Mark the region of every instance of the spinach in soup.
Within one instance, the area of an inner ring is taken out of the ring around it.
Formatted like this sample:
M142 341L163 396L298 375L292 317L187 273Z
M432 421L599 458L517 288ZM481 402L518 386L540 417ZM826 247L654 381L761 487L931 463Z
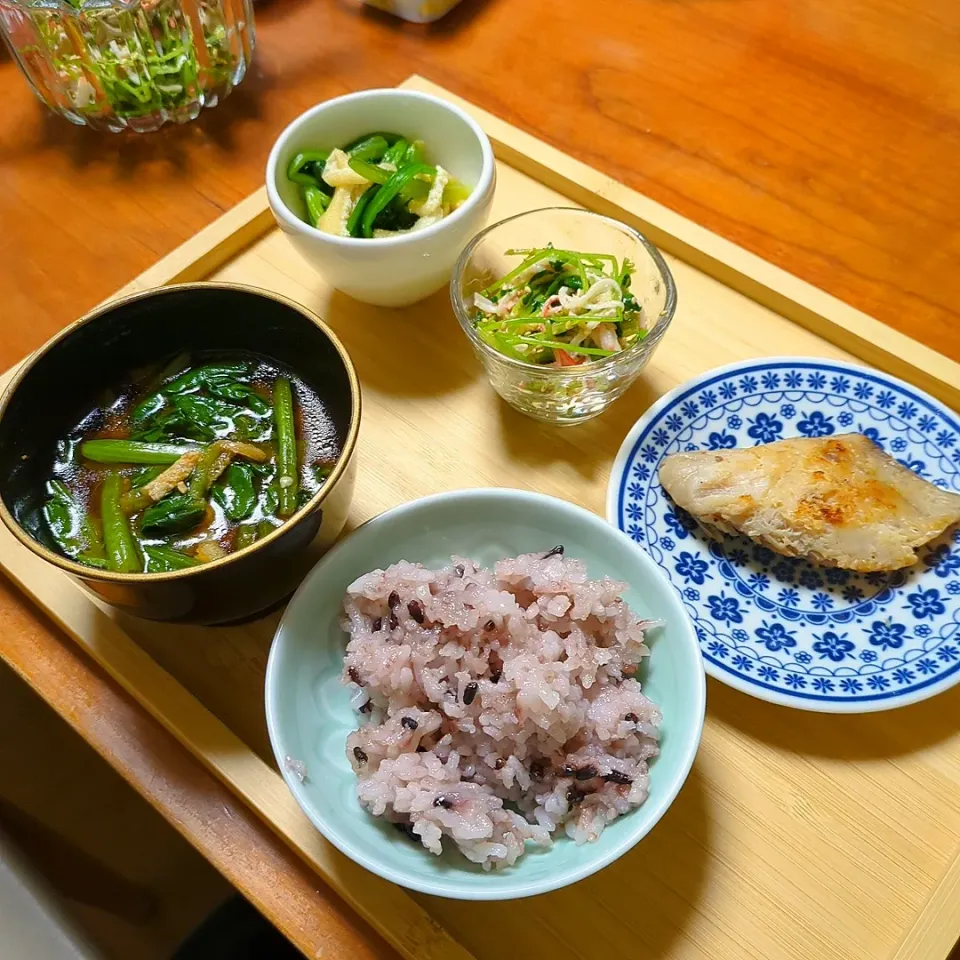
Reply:
M91 567L125 573L173 572L211 561L252 544L289 520L324 484L341 453L335 426L318 394L289 371L272 362L249 356L194 358L184 355L142 376L115 399L91 411L59 445L42 513L51 538L66 556Z

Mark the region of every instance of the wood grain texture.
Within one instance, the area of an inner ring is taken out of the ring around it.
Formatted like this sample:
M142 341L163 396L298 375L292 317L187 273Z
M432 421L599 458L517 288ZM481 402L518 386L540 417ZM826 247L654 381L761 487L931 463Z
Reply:
M249 810L181 748L172 737L74 647L64 644L52 623L5 580L0 580L0 638L4 660L22 677L129 782L241 892L308 956L329 960L398 960L397 954L272 836Z
M948 358L776 266L596 170L541 142L461 98L452 98L478 120L492 139L499 160L578 203L638 228L664 252L701 273L742 294L862 360L910 382L956 408L960 408L960 365ZM448 91L416 75L401 85L447 97ZM237 230L236 247L250 235L247 227ZM239 205L237 215L245 221L251 207Z
M45 115L12 64L0 56L0 225L0 295L6 321L0 325L0 365L6 367L257 188L270 144L286 122L315 101L359 87L394 84L415 69L842 299L958 359L958 206L960 130L960 7L952 0L863 0L853 5L827 0L630 0L592 0L585 43L583 6L535 0L470 0L434 28L415 28L337 0L272 0L257 6L259 45L252 73L231 99L193 124L135 140L99 136ZM0 597L2 654L18 657L23 673L66 716L84 713L86 736L142 790L154 790L178 761L152 746L141 711L125 714L126 754L95 721L95 707L110 691L98 671L51 672L49 644L60 634L12 593ZM591 440L565 439L557 452L504 410L501 423L516 433L514 453L533 471L546 459L571 478L597 473ZM177 773L178 792L156 800L213 857L218 844L185 814L211 790L201 775ZM700 880L679 878L661 891L674 921L698 892ZM681 863L694 878L701 878L703 831L694 832L682 849ZM831 726L804 722L801 729L808 752L816 735L832 744ZM672 941L659 929L644 940L653 955L667 953ZM245 855L234 882L256 883L255 856ZM266 841L254 821L244 839L252 851ZM580 944L581 956L602 956L605 940L596 949ZM950 735L918 741L921 754ZM709 944L696 928L691 941L704 953ZM656 850L668 862L676 855L667 843ZM464 378L448 377L446 386L455 393ZM866 751L877 765L875 733ZM806 814L799 800L788 808L799 818ZM18 628L36 642L15 643ZM623 881L634 892L638 881L630 874ZM294 910L288 934L298 929Z
M37 695L7 665L0 663L0 752L0 808L10 803L20 814L50 830L58 840L44 851L15 827L11 839L57 890L75 892L85 903L100 902L106 909L73 901L64 904L68 914L105 953L105 960L169 960L175 948L212 910L233 892L228 882L146 802ZM112 891L120 877L146 890L157 909L145 920L133 922L118 917ZM94 859L106 884L98 884L85 870L84 855ZM1 828L9 833L10 820L0 811ZM61 837L73 851L63 858Z
M214 699L243 704L243 712L261 722L263 715L263 657L256 657L248 674L258 677L254 688L224 682L223 657L245 647L250 655L255 648L247 639L256 637L257 647L268 646L276 625L273 617L245 627L211 629L162 626L125 617L93 600L75 581L65 577L49 578L49 564L25 550L4 527L0 532L0 555L14 560L4 563L4 570L132 696L256 812L351 905L409 960L472 960L428 914L411 901L402 889L369 873L328 844L303 815L279 775L249 749L233 730L217 717L181 683L148 654L153 645L177 646L186 656L188 679L208 693L219 691Z
M932 896L900 944L891 960L917 960L931 956L939 956L949 951L951 960L956 960L960 955L960 946L953 948L957 940L957 932L960 927L960 853L949 865Z
M395 84L415 70L891 325L960 360L956 329L960 292L958 215L960 126L960 7L952 0L863 0L854 4L825 0L630 0L592 0L587 43L581 5L543 0L468 0L433 28L408 25L343 0L272 0L257 6L258 48L251 73L231 99L193 124L134 139L95 134L45 114L9 59L0 63L4 112L0 122L0 298L16 321L0 331L0 359L7 365L259 187L269 145L285 124L315 101L360 87Z
M518 955L572 960L635 952L672 960L891 957L898 951L911 960L943 960L956 916L953 856L960 847L960 736L951 720L960 704L960 690L895 713L855 717L803 714L764 704L711 681L704 741L690 780L657 831L617 863L574 887L520 903L461 903L418 896L414 899L480 960L493 960L502 952L488 932L495 928ZM195 275L189 256L223 263L210 277L279 290L326 317L350 351L364 385L365 409L353 525L412 497L471 484L536 488L602 512L609 464L632 420L657 396L694 374L732 360L781 352L851 359L849 354L681 259L668 257L682 297L672 329L637 385L600 419L561 432L520 416L499 402L483 378L442 293L416 307L390 313L390 326L406 332L392 341L392 363L382 363L384 313L341 296L307 268L276 229L245 245L259 214L256 197L210 229L208 251L197 244L150 269L152 281ZM388 925L397 917L397 902L385 902L376 917L377 881L366 892L299 817L269 760L262 710L263 671L277 615L239 627L207 629L148 624L94 604L73 584L1 532L0 564L172 732L264 817L309 862L368 916ZM493 218L572 200L501 160ZM633 195L607 183L603 202L634 203ZM523 140L501 128L502 143L515 148ZM554 175L564 175L565 160L550 155ZM243 244L230 241L230 225L242 233ZM430 369L431 378L409 376L413 369ZM649 902L642 912L634 908L640 894ZM537 173L544 164L517 164Z

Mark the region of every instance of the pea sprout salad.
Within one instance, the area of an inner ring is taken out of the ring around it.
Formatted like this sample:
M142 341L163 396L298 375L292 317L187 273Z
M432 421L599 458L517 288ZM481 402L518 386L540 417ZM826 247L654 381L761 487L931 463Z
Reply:
M409 141L396 133L378 132L364 135L341 148L299 151L288 164L287 178L300 187L308 222L321 231L336 235L360 238L384 238L423 229L445 218L469 197L471 191L441 166L427 163L425 143L420 140Z
M507 249L506 256L523 256L523 261L504 276L474 296L474 329L485 343L507 357L540 366L569 367L600 360L630 348L646 336L642 308L630 291L634 265L627 257L620 261L612 255L561 250L549 245L539 249Z

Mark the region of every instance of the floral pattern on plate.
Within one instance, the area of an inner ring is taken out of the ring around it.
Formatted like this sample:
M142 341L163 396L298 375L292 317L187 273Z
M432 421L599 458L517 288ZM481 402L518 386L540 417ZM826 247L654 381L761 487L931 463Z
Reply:
M804 358L773 358L734 364L697 377L664 396L638 421L622 445L611 476L607 502L608 519L649 552L679 592L697 630L708 674L759 698L804 709L838 712L863 712L899 706L934 695L960 680L960 528L950 531L920 551L920 563L900 572L863 575L783 557L742 537L713 541L665 496L656 475L663 457L675 452L752 446L792 437L819 437L852 432L862 433L915 472L944 489L960 493L960 422L953 412L929 396L878 371L839 362Z

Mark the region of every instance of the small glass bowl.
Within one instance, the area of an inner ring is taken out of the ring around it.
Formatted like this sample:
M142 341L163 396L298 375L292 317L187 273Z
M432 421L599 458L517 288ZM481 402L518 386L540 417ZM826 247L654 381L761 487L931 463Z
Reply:
M39 99L51 109L74 123L112 132L151 132L170 121L182 123L196 118L203 107L212 107L224 99L243 78L250 63L255 39L252 0L0 0L0 33Z
M667 330L676 309L676 287L671 273L661 254L642 234L624 224L585 209L556 207L539 209L515 215L485 229L464 249L455 268L451 284L451 297L455 313L497 393L509 404L526 415L554 424L574 424L596 417L628 389L652 355ZM642 307L647 337L620 353L573 367L539 366L504 356L482 340L474 328L474 294L519 265L521 258L504 254L508 249L545 247L551 242L555 248L615 255L619 261L628 257L635 266L630 291Z

